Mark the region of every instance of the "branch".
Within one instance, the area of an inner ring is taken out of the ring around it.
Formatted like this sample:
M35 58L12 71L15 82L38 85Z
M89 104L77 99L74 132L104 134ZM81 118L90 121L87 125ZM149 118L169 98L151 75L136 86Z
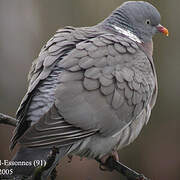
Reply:
M11 126L16 127L17 121L16 119L10 116L0 113L0 124L6 124Z
M103 170L101 166L103 166L107 168L106 170L112 171L115 170L120 173L124 176L129 180L151 180L149 179L142 174L140 174L124 165L122 163L118 162L115 160L114 159L111 155L106 161L105 163L102 163L101 160L96 159L100 164L100 169Z
M55 162L56 156L59 152L59 150L55 147L54 146L50 152L49 157L48 155L47 161L45 166L40 166L36 168L32 179L35 180L40 180L43 173L43 172L47 170L51 167L52 167L54 162ZM53 172L52 170L50 177L51 175L51 180L55 180L56 176L56 170L54 167Z

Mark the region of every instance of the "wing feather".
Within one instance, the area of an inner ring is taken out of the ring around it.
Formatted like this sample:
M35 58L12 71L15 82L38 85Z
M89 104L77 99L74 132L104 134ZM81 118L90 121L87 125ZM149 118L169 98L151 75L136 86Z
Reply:
M97 36L86 41L81 42L72 50L58 62L58 66L63 69L63 73L61 73L59 77L60 83L57 88L55 96L56 98L54 105L49 112L42 117L39 121L27 130L20 140L20 143L29 147L40 146L50 146L54 145L63 146L67 144L71 144L78 140L92 135L98 133L102 136L106 136L113 135L121 131L137 117L148 106L151 101L155 87L153 70L149 59L139 46L134 42L125 37L118 37L111 34L107 34ZM55 111L55 117L53 117L52 111Z

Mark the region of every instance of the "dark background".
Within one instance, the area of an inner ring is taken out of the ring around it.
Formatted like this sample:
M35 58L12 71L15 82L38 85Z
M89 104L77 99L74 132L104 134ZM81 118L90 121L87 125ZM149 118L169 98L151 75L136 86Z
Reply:
M110 12L121 4L124 0L29 0L0 0L0 112L14 116L17 108L27 88L27 74L33 60L37 55L43 45L53 34L57 29L67 25L80 26L90 26L96 24L110 14ZM143 130L137 140L125 149L119 151L121 161L130 167L144 173L153 180L180 180L180 142L179 144L180 132L179 110L180 104L180 85L179 81L180 69L180 51L179 47L180 37L179 35L180 31L180 13L179 9L180 5L180 0L161 0L157 1L153 1L149 1L157 7L161 13L162 17L162 24L168 28L170 32L169 38L159 34L154 38L154 60L158 76L159 92L158 99L149 123ZM85 160L81 161L75 157L72 163L68 163L66 158L59 167L59 179L68 180L117 180L125 180L117 172L112 173L100 171L96 162L92 160ZM13 128L4 125L0 125L0 159L10 159L14 153L10 153L8 148Z

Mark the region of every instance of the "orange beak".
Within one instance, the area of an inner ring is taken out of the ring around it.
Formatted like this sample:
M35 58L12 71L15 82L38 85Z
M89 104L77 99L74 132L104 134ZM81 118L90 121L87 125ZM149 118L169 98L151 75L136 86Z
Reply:
M168 29L159 24L159 25L156 26L157 30L167 36L169 36L169 32Z

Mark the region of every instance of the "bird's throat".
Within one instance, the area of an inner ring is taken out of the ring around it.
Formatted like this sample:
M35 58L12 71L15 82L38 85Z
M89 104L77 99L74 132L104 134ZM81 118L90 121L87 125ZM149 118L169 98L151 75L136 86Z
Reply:
M142 42L142 46L143 46L146 53L151 57L152 57L153 53L153 42L151 39L151 41L143 43Z

